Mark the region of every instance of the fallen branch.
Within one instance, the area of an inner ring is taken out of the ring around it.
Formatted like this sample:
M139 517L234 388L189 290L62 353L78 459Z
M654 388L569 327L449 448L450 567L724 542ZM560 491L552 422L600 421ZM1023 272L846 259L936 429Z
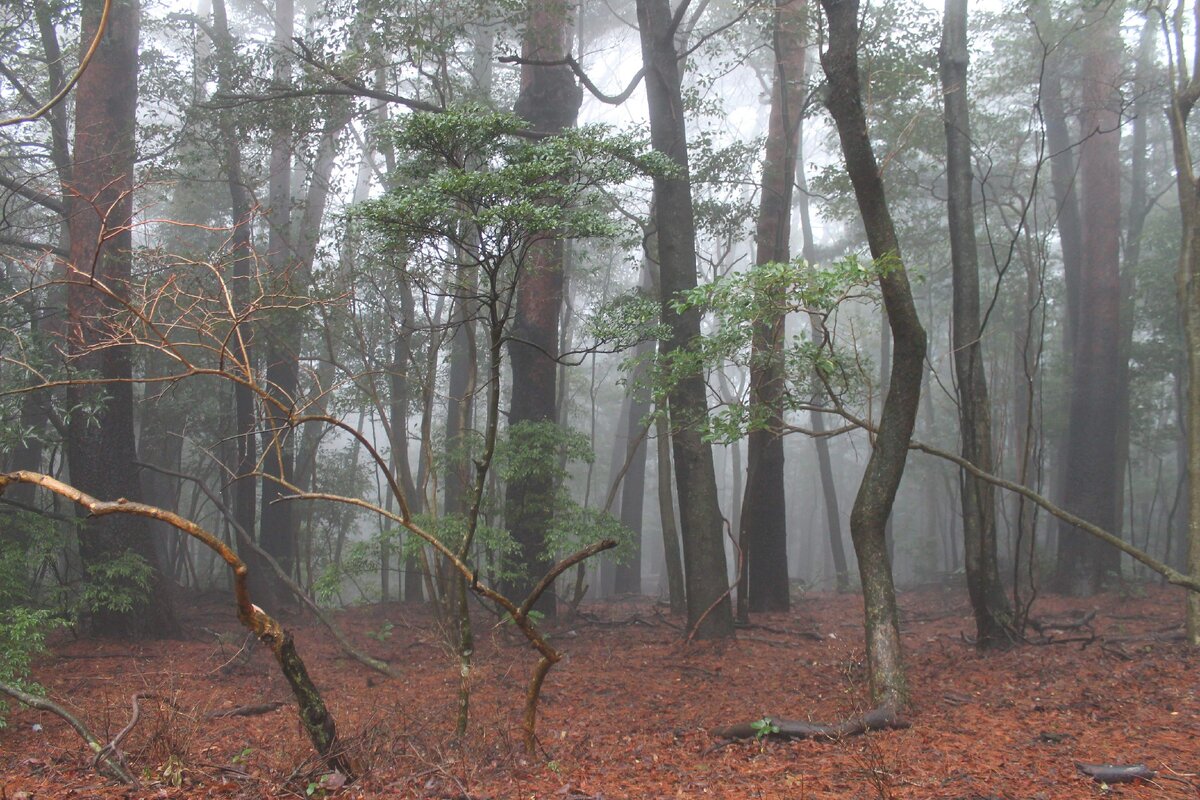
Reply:
M105 754L106 745L102 744L85 725L64 708L51 700L31 694L8 684L0 683L1 692L32 708L55 714L68 723L80 736L96 755L93 765L97 770L120 782L133 786L137 786L137 781L124 765L110 754Z
M1098 783L1112 784L1133 782L1139 780L1151 780L1156 777L1156 773L1143 764L1122 765L1106 764L1095 764L1076 761L1075 766L1083 774L1091 778Z
M239 547L251 550L272 569L277 579L287 587L297 599L311 611L330 633L343 651L358 663L394 679L399 679L403 676L392 666L361 651L352 644L330 617L291 577L271 555L257 544L219 497L205 482L194 476L143 462L135 462L140 466L173 477L194 483L232 527L238 539Z
M245 705L227 709L222 709L211 712L205 715L205 719L213 719L233 717L243 717L256 716L270 713L282 707L285 704L277 701L263 704Z
M899 718L894 710L887 706L883 706L838 723L818 723L769 717L760 722L750 722L712 729L711 734L715 737L731 741L735 740L756 739L769 737L789 740L810 739L820 741L834 741L876 730L907 729L912 724Z
M131 695L131 704L132 708L131 717L126 726L107 744L102 747L96 754L93 760L93 767L98 768L101 760L114 760L122 766L126 766L124 758L119 748L124 739L133 731L140 719L140 711L139 700L154 697L150 692L139 692ZM134 778L134 786L139 785Z
M1076 620L1068 622L1049 620L1044 620L1028 619L1027 624L1040 634L1044 634L1047 630L1057 630L1062 631L1073 630L1077 630L1085 627L1090 628L1090 624L1096 617L1097 611L1094 609L1082 617Z
M121 514L140 516L164 522L204 544L221 558L233 571L233 586L239 621L271 650L296 699L300 720L314 747L331 770L353 777L353 769L347 756L339 747L335 723L296 649L292 635L276 620L251 601L248 586L248 567L229 546L201 526L173 512L123 498L113 501L101 501L72 486L45 474L27 471L0 473L0 494L9 484L22 483L39 486L84 508L94 517Z

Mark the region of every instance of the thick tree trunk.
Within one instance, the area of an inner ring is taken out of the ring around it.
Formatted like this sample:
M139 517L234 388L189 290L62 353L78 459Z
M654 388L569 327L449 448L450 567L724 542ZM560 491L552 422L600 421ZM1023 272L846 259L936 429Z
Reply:
M1117 443L1120 424L1120 250L1121 246L1120 65L1119 15L1111 9L1088 28L1084 58L1082 133L1079 164L1082 206L1083 240L1076 336L1073 343L1067 439L1064 469L1063 504L1066 509L1109 531L1119 531L1116 497L1121 490L1121 477L1117 472ZM1067 524L1059 525L1058 560L1052 585L1058 591L1075 595L1092 595L1120 569L1119 553Z
M991 411L983 357L977 248L973 210L971 139L967 91L968 56L967 39L967 0L946 0L943 38L939 57L945 112L944 124L947 143L947 201L952 262L953 303L952 334L962 453L963 457L985 472L992 472ZM976 623L977 647L986 648L1008 644L1012 641L1011 615L998 570L995 495L993 486L963 473L960 489L967 584Z
M515 318L509 350L513 390L508 425L524 422L557 423L557 354L559 343L559 325L563 294L564 245L561 240L546 238L531 245L518 283ZM557 482L545 474L510 480L506 494L506 519L510 532L520 547L518 568L522 574L506 588L510 596L525 597L555 560L545 538L552 521ZM570 67L522 65L520 90L514 110L538 132L555 133L574 126L582 100L581 90ZM572 4L564 0L529 0L522 52L524 59L547 61L561 60L570 50ZM556 612L555 594L551 589L540 596L537 610L551 617Z
M859 4L857 0L821 0L828 19L828 48L821 59L830 87L828 106L837 126L843 154L863 220L872 255L883 268L879 280L894 342L889 386L873 448L851 515L851 534L856 551L864 595L868 668L872 698L878 705L899 706L908 700L902 660L894 585L885 536L886 525L904 469L906 456L918 409L926 343L925 332L918 318L870 139L862 99L857 58L859 38Z
M778 314L755 322L753 333L750 380L752 415L762 426L751 430L748 439L746 486L740 522L741 540L746 547L749 611L786 611L789 607L786 503L784 483L782 346L785 332L785 315ZM805 60L804 21L806 6L802 0L777 0L773 21L774 75L756 235L756 265L790 260L791 205L798 148L799 125L803 113Z
M672 12L668 0L638 0L637 5L653 149L670 158L679 169L676 175L654 177L656 223L661 280L662 318L671 332L664 356L691 349L700 335L700 315L697 309L679 313L673 303L679 295L697 285L694 213L688 167L687 141L678 57L673 39ZM699 424L708 412L704 376L695 371L682 377L669 392L668 400L677 487L679 498L689 628L702 638L725 638L733 635L733 610L726 593L727 566L722 534L722 524L711 447L702 437Z
M117 298L128 296L132 265L132 232L138 63L139 7L136 0L113 0L105 33L89 66L80 79L76 95L75 182L68 199L71 263L75 271L69 276L67 345L74 367L110 381L101 388L78 385L67 391L71 411L65 452L72 481L84 491L101 496L140 499L141 491L136 462L131 356L129 346L115 344L125 312ZM152 593L126 612L96 609L91 620L98 633L127 636L171 635L178 631L169 589L159 567L155 548L145 521L90 520L79 536L80 556L89 572L129 551L141 556L153 567ZM85 48L94 39L104 4L103 0L84 0L81 35Z

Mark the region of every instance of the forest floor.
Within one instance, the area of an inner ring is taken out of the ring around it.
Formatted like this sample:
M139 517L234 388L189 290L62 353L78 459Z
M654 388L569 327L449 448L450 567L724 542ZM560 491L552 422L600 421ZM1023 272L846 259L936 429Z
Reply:
M325 632L306 615L286 619L364 777L352 785L329 791L318 783L322 773L301 730L287 688L265 648L253 647L245 663L235 655L243 640L229 601L211 596L186 602L190 640L133 644L61 637L35 668L35 679L107 741L129 722L131 694L148 691L140 721L121 747L143 786L130 791L98 775L82 742L58 717L29 709L11 710L0 736L0 798L239 798L294 797L594 800L625 798L1019 798L1023 799L1200 797L1200 746L1200 653L1181 642L1183 594L1156 586L1129 596L1107 594L1084 600L1042 597L1034 617L1085 626L1048 632L1044 643L981 656L964 639L974 628L964 592L930 588L901 594L902 624L912 694L911 727L828 742L750 741L717 748L709 728L772 716L835 722L862 711L866 697L860 598L817 592L800 596L788 614L759 615L734 644L681 643L678 624L647 599L593 605L569 626L554 626L557 645L569 654L546 681L538 729L542 751L535 759L522 754L518 729L524 685L535 659L509 628L479 616L470 731L460 744L452 739L458 670L425 610L401 605L361 607L336 616L356 644L402 670L403 681L388 679L346 659ZM1159 775L1153 782L1102 786L1078 773L1075 761L1146 764ZM278 710L252 717L209 717L214 711L281 701Z

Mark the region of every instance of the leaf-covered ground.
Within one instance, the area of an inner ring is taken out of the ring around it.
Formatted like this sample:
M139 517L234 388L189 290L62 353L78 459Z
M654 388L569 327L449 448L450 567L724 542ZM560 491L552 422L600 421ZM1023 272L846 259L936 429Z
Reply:
M337 617L356 644L402 668L406 679L395 682L344 658L330 638L308 617L286 619L365 777L348 787L326 790L276 665L260 647L238 656L243 639L229 603L215 596L186 602L191 639L140 644L61 638L35 671L50 696L84 719L101 738L113 737L129 720L131 694L149 692L141 718L122 748L144 786L130 792L93 771L90 755L61 719L28 709L12 711L0 738L0 798L175 797L518 798L964 798L1197 798L1200 761L1200 654L1180 642L1183 599L1180 591L1152 588L1144 598L1110 594L1079 601L1045 597L1035 607L1036 618L1082 627L1045 631L1048 642L981 657L964 639L973 626L963 592L929 589L901 595L904 639L912 689L911 728L830 742L750 742L715 748L709 728L770 716L833 722L863 710L865 694L860 600L853 596L810 594L798 599L792 613L762 616L732 644L681 644L677 624L647 600L591 606L586 617L556 628L556 643L569 654L547 679L539 725L542 753L534 760L522 755L517 727L525 682L534 658L513 632L480 616L471 731L461 744L451 738L458 670L424 611L398 605L350 610ZM1100 786L1076 772L1076 762L1144 763L1160 775L1153 783ZM210 717L215 711L285 700L281 709L253 717Z

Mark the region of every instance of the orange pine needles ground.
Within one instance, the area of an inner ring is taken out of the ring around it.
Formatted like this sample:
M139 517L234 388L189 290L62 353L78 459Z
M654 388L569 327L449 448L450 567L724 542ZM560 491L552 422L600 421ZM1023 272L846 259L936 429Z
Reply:
M242 638L231 604L218 597L192 604L191 640L138 644L60 639L34 672L51 697L80 715L103 740L127 723L131 694L153 692L123 750L142 787L130 792L95 773L81 741L56 717L26 709L12 711L0 738L0 798L244 798L291 797L615 800L622 798L1046 798L1196 798L1200 767L1200 653L1179 641L1183 596L1176 590L1152 588L1144 598L1105 595L1087 600L1042 599L1035 609L1037 617L1069 623L1097 610L1088 627L1048 633L1058 642L981 656L963 640L972 623L963 593L928 588L900 598L913 700L912 727L833 742L747 742L714 749L708 728L767 716L834 721L863 710L866 700L858 598L814 593L800 598L791 614L763 616L733 644L679 644L679 631L646 600L590 606L587 617L557 628L555 643L569 654L547 680L539 725L543 757L532 761L521 754L519 730L522 694L533 660L524 641L480 615L471 732L463 743L451 740L458 669L422 609L368 606L341 613L338 620L359 646L398 665L407 677L394 682L344 658L330 639L306 618L290 619L301 650L364 777L348 787L328 787L299 727L286 687L266 652L256 652L244 663L235 654ZM1101 787L1075 771L1074 761L1145 764L1162 776L1154 782ZM214 717L213 712L273 701L288 702L278 710L252 717ZM220 641L202 628L229 634Z

